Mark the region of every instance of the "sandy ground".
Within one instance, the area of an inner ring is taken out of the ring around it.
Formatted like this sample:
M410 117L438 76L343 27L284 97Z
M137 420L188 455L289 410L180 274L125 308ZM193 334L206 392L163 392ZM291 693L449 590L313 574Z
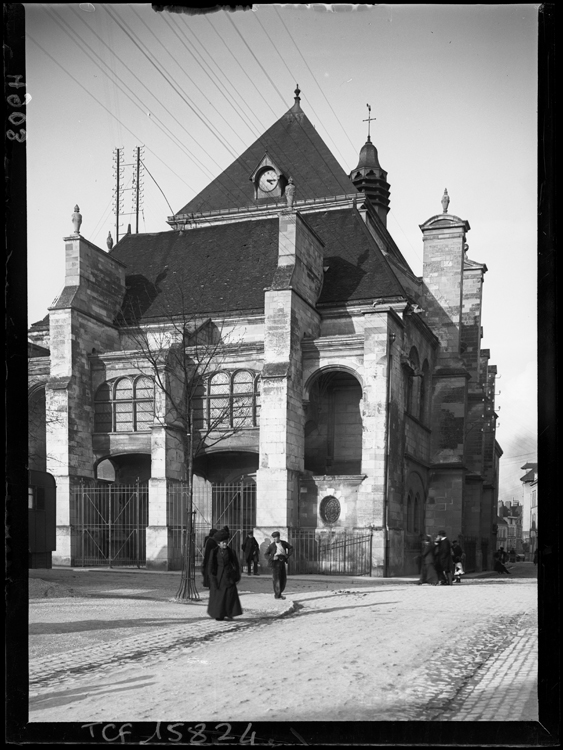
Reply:
M164 654L150 654L133 663L106 667L35 689L30 698L30 722L161 721L344 721L427 720L451 703L463 683L525 623L535 623L536 581L474 581L456 587L378 586L332 591L312 591L292 594L290 582L286 594L298 604L298 612L284 619L259 622L247 628L220 633L206 642L177 648Z

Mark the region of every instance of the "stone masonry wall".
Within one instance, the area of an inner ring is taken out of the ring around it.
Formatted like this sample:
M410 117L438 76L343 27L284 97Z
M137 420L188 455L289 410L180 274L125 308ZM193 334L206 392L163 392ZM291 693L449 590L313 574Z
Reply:
M81 477L93 477L95 460L92 443L93 423L93 399L90 360L91 352L115 349L119 344L117 332L112 322L125 290L123 267L98 248L77 235L65 239L65 256L66 264L65 287L50 311L50 332L51 374L46 389L47 451L47 470L54 475L57 482L57 549L53 556L53 563L70 564L72 557L71 542L72 534L68 526L76 523L75 510L71 503L71 486Z

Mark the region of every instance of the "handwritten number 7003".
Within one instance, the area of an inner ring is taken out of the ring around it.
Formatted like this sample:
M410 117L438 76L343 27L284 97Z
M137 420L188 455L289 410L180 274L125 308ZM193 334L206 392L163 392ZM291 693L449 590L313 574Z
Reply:
M22 142L26 140L26 130L20 127L26 120L26 115L22 112L14 111L8 117L8 121L13 125L20 128L18 133L11 129L7 130L6 135L8 139L13 141ZM7 103L10 107L21 107L28 104L31 98L27 93L22 101L18 94L9 94L6 99ZM5 77L16 79L8 82L8 87L19 89L26 86L25 82L21 82L22 75L8 75Z

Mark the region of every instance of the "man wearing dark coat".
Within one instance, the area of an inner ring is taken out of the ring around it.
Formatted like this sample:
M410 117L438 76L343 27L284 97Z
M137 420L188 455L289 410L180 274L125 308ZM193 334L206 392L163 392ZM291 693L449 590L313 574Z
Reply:
M213 549L217 547L217 543L213 538L217 531L215 528L211 528L208 536L204 538L203 547L203 559L202 564L203 586L209 588L208 566L209 562L209 557Z
M443 585L451 585L452 581L453 567L451 548L451 544L444 530L438 532L436 540L435 563L439 581Z
M248 567L248 575L251 575L251 568L253 568L254 575L258 575L259 545L254 536L252 531L249 531L245 539L242 547L243 557Z
M237 556L233 550L227 546L229 536L227 532L221 530L213 536L218 545L212 550L209 558L208 571L210 590L209 602L207 611L209 615L217 620L231 619L243 613L236 585L240 579L240 569Z
M286 585L287 578L286 563L294 548L288 542L281 540L280 533L276 531L271 534L273 540L266 551L265 555L269 560L272 567L273 577L274 596L277 600L286 598L282 595Z

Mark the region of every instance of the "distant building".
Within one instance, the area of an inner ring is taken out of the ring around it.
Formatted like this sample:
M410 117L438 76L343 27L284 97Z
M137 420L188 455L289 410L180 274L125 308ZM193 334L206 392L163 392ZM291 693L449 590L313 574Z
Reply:
M369 134L356 167L346 174L301 108L298 89L293 106L204 190L168 220L169 230L152 234L127 234L106 251L81 236L79 208L73 213L74 232L63 239L67 275L47 317L30 328L30 448L37 468L49 471L57 481L57 548L52 561L69 566L135 560L155 569L177 569L182 535L181 494L187 460L177 426L147 364L132 341L133 328L168 337L170 346L192 358L195 336L228 329L242 343L235 348L218 339L222 369L202 381L195 418L195 432L216 421L216 433L238 426L237 433L215 445L206 442L194 463L197 531L226 523L234 534L252 529L261 545L275 528L290 540L309 534L304 556L317 554L322 539L340 539L348 551L355 537L369 538L369 569L376 577L414 574L422 534L445 530L449 537L471 540L476 570L492 567L501 449L495 438L495 377L489 350L481 348L483 284L487 266L468 257L468 221L448 212L450 198L445 190L440 211L420 224L424 249L422 277L415 276L386 227L391 189ZM209 328L177 329L185 315ZM163 355L161 378L174 378ZM92 179L85 171L72 179ZM418 174L421 192L426 177Z
M520 468L526 472L524 476L519 479L522 483L523 493L522 531L523 539L527 555L532 556L537 547L538 541L538 463L526 463Z
M499 504L499 515L504 521L506 525L506 530L505 549L508 553L512 548L516 553L521 554L523 550L522 523L522 505L517 502L511 502L507 501Z

